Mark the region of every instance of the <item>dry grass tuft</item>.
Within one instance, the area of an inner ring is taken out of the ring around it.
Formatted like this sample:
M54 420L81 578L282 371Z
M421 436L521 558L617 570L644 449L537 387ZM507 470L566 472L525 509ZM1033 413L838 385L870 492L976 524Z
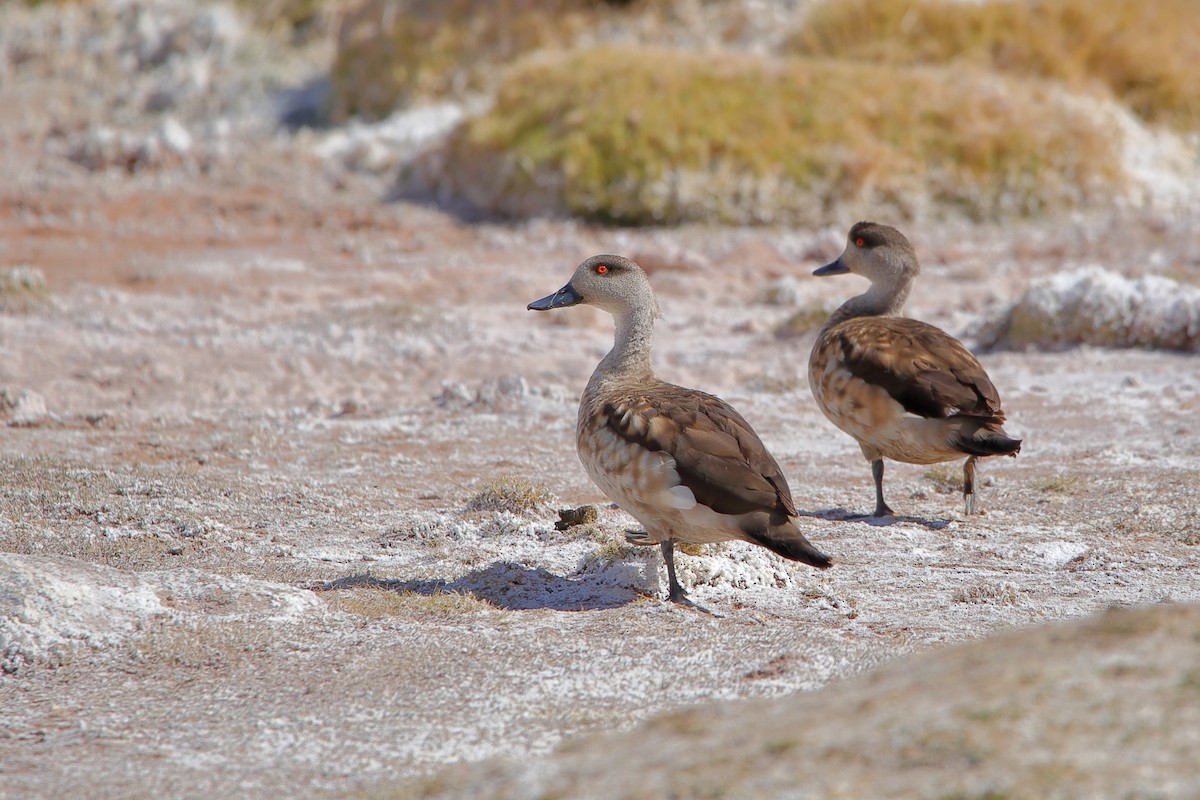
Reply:
M945 464L939 464L929 468L922 474L923 478L932 483L938 492L943 493L961 492L963 487L963 476L961 468L955 465Z
M125 657L136 666L145 668L167 666L195 669L228 669L269 650L273 640L272 632L241 623L201 621L185 623L173 622L162 623L125 646Z
M982 581L972 586L958 588L953 595L953 601L959 603L967 603L997 605L1018 605L1021 601L1021 591L1015 584L1005 581L996 582L988 581Z
M839 0L818 6L794 38L790 49L808 56L826 56L897 65L948 65L958 69L984 69L1006 74L1055 79L1079 87L1101 84L1141 118L1187 130L1200 130L1200 87L1196 66L1200 61L1200 5L1192 0L1051 0L1034 3L994 0L978 3L951 2L947 0Z
M1084 482L1079 476L1067 475L1058 475L1035 483L1035 487L1039 492L1061 494L1075 494L1085 486Z
M1159 502L1141 504L1131 501L1125 510L1098 524L1102 529L1115 531L1132 537L1174 541L1189 546L1200 546L1200 501L1193 497L1165 499Z
M553 501L554 495L544 485L522 478L509 476L496 479L487 483L469 501L467 507L468 511L498 511L519 514L536 510Z
M489 112L462 125L442 150L423 159L412 169L408 182L464 201L486 212L514 215L565 214L621 224L675 223L691 220L752 223L821 218L849 203L868 202L911 216L930 201L956 208L971 216L1030 214L1107 197L1123 180L1117 139L1087 110L1063 102L1058 89L1045 83L966 73L957 67L898 70L891 67L800 58L776 65L753 57L604 46L528 59L510 72ZM888 92L867 91L886 82Z
M472 594L451 592L436 592L432 594L422 594L414 592L399 592L381 588L357 588L353 589L323 592L319 594L333 609L371 619L377 619L393 617L408 619L451 619L478 612L496 610L496 606Z
M51 294L46 284L45 277L41 270L30 266L20 266L0 268L0 312L23 313L41 308L51 303Z
M821 302L812 302L796 311L785 321L775 329L776 335L781 338L791 338L798 337L817 330L829 319L830 313Z

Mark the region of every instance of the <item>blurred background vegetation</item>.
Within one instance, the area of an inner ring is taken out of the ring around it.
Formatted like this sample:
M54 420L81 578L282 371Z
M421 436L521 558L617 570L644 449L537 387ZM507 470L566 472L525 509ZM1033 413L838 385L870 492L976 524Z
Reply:
M321 118L330 124L377 121L432 104L456 104L466 110L455 128L401 167L396 192L503 216L564 215L620 224L815 222L849 206L870 207L904 218L956 214L979 220L1117 205L1130 193L1130 152L1148 145L1176 147L1194 167L1200 132L1200 5L1196 0L773 0L234 0L256 26L298 43L322 37L333 44Z

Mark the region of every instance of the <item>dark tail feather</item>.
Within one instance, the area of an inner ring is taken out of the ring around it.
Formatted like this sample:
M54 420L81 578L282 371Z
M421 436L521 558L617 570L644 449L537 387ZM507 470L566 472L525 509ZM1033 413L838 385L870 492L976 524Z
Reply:
M1003 420L1002 416L986 418L975 418L963 415L955 418L958 422L956 430L948 443L966 455L985 457L986 456L1009 455L1015 457L1020 450L1022 440L1009 437L1001 427Z
M815 548L792 522L789 521L783 524L746 532L748 540L760 545L785 558L802 562L821 569L826 569L832 565L832 560Z
M1011 438L1002 433L981 431L970 437L962 436L956 437L954 445L965 454L975 456L985 456L1008 455L1015 457L1020 449L1023 440Z

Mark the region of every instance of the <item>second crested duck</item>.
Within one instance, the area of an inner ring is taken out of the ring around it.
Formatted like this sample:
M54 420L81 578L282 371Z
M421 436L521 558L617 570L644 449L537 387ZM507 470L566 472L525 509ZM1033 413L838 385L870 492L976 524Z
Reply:
M875 517L893 515L883 496L884 458L915 464L932 464L965 457L963 490L966 514L976 514L975 463L979 457L1018 454L1022 442L1003 431L1005 417L998 392L978 360L956 339L930 324L899 316L921 267L909 241L896 228L871 222L859 222L851 228L845 250L835 261L814 271L815 276L855 273L872 281L868 291L844 303L819 331L808 362L810 387L821 410L837 427L854 437L871 466L876 488Z
M784 557L825 569L832 561L812 546L792 520L797 513L788 485L775 460L742 416L719 397L667 383L655 377L650 361L654 320L661 315L646 274L634 261L616 255L595 255L580 264L565 287L528 305L528 309L542 311L587 303L613 314L616 323L614 345L594 371L582 395L577 421L577 452L589 476L607 496L644 526L646 533L627 536L633 544L660 544L668 572L670 600L690 605L677 579L673 558L674 542L707 543L738 540L760 545Z

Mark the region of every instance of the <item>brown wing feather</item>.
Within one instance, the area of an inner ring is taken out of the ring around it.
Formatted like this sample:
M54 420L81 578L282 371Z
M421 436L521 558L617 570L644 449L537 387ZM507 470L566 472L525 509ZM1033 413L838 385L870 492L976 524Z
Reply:
M938 418L956 415L983 417L1002 423L1004 415L998 393L979 361L958 341L936 327L912 319L867 317L852 319L838 325L829 334L829 344L847 369L858 378L883 388L909 412L925 417Z
M795 517L796 511L787 483L778 465L748 423L730 405L714 396L666 384L611 399L602 410L608 426L626 441L673 456L682 483L692 491L698 502L720 513L736 515L759 511Z

